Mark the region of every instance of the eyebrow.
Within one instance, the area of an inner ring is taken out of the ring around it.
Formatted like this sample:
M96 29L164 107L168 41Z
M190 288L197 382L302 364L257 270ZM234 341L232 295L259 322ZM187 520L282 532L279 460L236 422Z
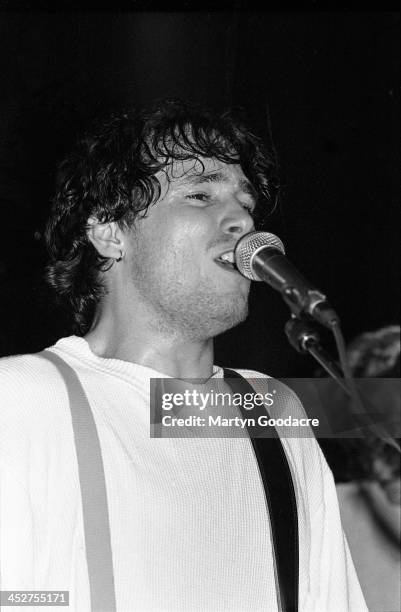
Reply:
M184 179L184 183L195 185L199 185L207 183L228 183L230 180L223 172L219 171L214 172L198 174L188 174L186 178ZM239 184L241 191L248 195L252 197L256 204L257 198L257 191L249 181L245 179L240 179Z

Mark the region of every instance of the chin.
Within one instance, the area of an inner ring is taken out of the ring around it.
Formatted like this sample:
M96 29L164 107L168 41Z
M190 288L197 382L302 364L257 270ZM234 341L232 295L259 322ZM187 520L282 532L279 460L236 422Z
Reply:
M218 335L235 327L243 322L247 319L249 312L248 303L247 299L239 303L235 303L231 302L230 306L226 309L224 313L219 320L216 320L216 323L220 323L219 330L214 335Z
M174 295L174 299L169 296L163 309L165 324L169 330L175 329L180 334L184 333L189 338L199 340L210 339L242 323L248 317L248 292L231 292L222 294L215 291L211 292L209 286L207 290L200 288L195 292L184 296L177 291ZM168 311L169 316L165 318Z

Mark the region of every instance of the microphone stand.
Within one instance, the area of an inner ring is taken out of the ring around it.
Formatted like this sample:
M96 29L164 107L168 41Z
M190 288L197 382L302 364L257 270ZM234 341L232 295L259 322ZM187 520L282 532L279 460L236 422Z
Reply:
M285 332L290 343L301 354L310 353L315 359L330 375L339 385L346 394L351 400L351 407L353 404L358 411L353 417L359 420L364 412L364 422L360 424L368 428L370 432L387 444L393 447L401 454L401 449L399 445L387 431L379 424L374 423L369 415L363 407L363 402L370 407L371 403L368 398L364 397L362 402L361 397L354 384L350 389L343 380L344 375L343 371L326 350L321 345L320 336L315 324L312 320L292 314L291 318L287 322L285 326ZM351 381L353 385L353 379Z
M315 324L307 319L292 315L285 325L285 332L290 343L296 350L302 354L308 353L312 355L315 359L330 375L339 385L347 395L351 397L352 395L349 389L343 382L344 375L338 364L322 346L319 333Z

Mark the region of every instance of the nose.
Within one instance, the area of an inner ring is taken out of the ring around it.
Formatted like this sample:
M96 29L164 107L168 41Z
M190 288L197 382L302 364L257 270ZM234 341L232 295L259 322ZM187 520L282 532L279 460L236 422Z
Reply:
M238 238L254 229L254 222L248 210L244 208L242 204L237 201L232 201L227 206L222 223L222 229L225 234L235 236L238 240Z

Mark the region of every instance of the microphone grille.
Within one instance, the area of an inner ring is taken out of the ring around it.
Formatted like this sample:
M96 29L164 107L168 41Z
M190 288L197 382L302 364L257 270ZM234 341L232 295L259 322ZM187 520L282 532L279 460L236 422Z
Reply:
M277 249L283 254L285 254L285 249L281 240L274 234L268 232L256 231L252 231L245 235L237 242L234 253L236 265L241 274L251 280L262 281L254 272L252 268L252 261L255 254L262 249L267 247Z

